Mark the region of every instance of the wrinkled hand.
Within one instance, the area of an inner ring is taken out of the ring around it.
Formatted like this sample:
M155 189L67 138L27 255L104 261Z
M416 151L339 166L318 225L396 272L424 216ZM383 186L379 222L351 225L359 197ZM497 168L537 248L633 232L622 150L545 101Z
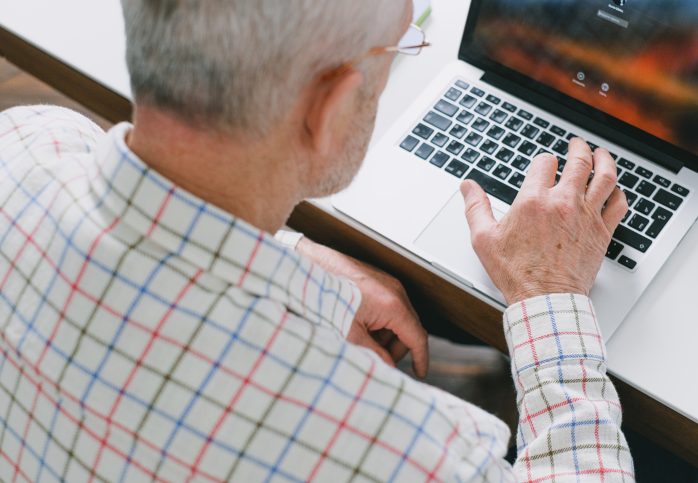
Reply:
M473 246L488 273L510 305L534 296L556 293L573 293L589 295L614 231L628 210L627 197L616 187L617 173L614 160L606 150L598 148L594 154L582 139L573 139L570 144L568 161L558 184L554 185L558 159L551 155L539 155L532 163L523 186L511 209L500 222L495 221L488 197L478 185L471 181L463 182L461 189L465 202L467 219L470 226ZM595 172L592 182L587 182L593 168Z
M383 272L352 258L303 238L297 248L298 252L309 258L329 272L348 278L357 285L362 294L362 302L356 314L347 338L349 342L371 349L375 352L387 363L394 367L411 350L415 375L422 378L426 376L428 369L428 344L427 335L400 282Z

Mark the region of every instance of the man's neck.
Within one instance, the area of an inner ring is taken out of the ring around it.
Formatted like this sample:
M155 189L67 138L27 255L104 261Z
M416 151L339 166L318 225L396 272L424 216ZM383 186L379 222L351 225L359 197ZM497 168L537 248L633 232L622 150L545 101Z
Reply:
M294 163L279 157L279 153L290 154L265 144L236 140L220 134L195 129L168 115L150 108L139 107L134 114L134 126L127 139L127 145L145 164L177 185L205 201L222 209L270 233L274 233L284 225L295 205L300 201L299 196L301 188L300 174L294 171ZM285 176L277 176L282 171Z

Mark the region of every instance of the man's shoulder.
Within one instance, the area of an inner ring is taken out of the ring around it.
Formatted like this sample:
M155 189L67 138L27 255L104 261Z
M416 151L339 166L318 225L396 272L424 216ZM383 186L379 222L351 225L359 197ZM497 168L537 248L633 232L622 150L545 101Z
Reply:
M0 112L0 151L21 144L24 149L39 148L47 144L41 141L50 140L53 144L58 143L67 149L75 149L89 151L94 149L100 137L104 135L104 131L86 116L64 107L48 105L36 105L32 106L19 106Z

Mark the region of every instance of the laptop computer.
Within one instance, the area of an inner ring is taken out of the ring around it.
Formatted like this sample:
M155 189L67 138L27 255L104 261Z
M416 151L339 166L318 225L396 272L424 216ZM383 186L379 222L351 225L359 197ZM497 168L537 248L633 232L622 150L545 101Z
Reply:
M602 146L609 150L618 163L619 185L627 194L631 209L615 233L591 296L605 337L608 341L698 217L698 54L695 49L698 4L684 0L666 3L649 0L589 0L581 3L567 0L472 0L458 57L444 68L373 148L352 186L332 199L333 207L380 236L402 247L431 266L456 285L469 288L503 308L503 296L492 283L472 249L459 186L464 179L476 180L489 194L496 217L503 217L516 197L533 157L544 150L557 155L562 173L570 138L580 135L593 147ZM473 78L473 65L482 73Z

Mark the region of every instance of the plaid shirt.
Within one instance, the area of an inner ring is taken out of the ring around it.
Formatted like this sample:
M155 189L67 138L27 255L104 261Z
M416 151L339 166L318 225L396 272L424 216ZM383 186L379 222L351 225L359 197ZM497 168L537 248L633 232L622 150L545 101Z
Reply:
M519 458L513 467L504 460L510 431L499 419L448 394L414 380L382 363L374 353L344 340L361 298L354 284L327 273L252 226L187 193L145 166L124 144L129 124L118 125L106 135L84 117L60 108L27 107L0 113L0 481L223 481L394 481L633 481L632 460L620 428L621 412L616 392L606 376L604 347L589 299L571 295L541 297L511 307L503 317L521 414L518 436Z

